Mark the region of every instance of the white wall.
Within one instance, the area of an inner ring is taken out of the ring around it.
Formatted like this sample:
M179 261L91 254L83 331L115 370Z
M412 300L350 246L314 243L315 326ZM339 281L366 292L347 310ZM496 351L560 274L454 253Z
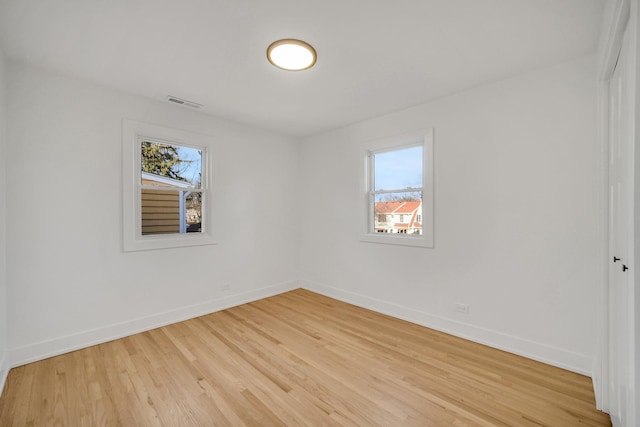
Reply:
M291 138L218 119L187 109L126 94L27 66L8 63L8 106L7 189L8 301L9 338L11 362L14 366L31 360L212 311L296 287L297 220L295 214L282 215L282 210L296 206L298 142ZM219 245L128 253L122 253L121 155L123 118L209 135L218 140L213 159L214 204L220 240ZM221 289L224 283L232 283L231 291Z
M3 388L8 371L9 364L8 355L7 324L7 302L6 297L7 295L6 232L6 157L6 86L5 82L6 76L6 71L4 55L0 49L0 394Z
M595 347L595 298L597 274L597 223L595 58L587 57L465 92L450 97L307 139L301 147L301 207L306 225L301 230L300 268L304 286L310 289L579 372L590 373ZM357 237L363 213L361 188L364 141L429 127L435 128L435 249L429 249L362 243ZM470 305L469 315L453 312L455 301Z

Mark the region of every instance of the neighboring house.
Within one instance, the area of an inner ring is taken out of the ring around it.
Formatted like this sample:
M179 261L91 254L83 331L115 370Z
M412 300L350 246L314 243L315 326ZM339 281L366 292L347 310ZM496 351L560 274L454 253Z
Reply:
M182 233L186 232L187 222L185 204L185 198L193 186L188 182L178 180L146 172L141 172L141 201L142 235L157 234Z
M194 208L187 208L186 213L187 224L193 224L201 221L201 214L199 210Z
M382 202L375 203L374 212L374 226L375 232L383 233L422 234L422 201L412 201Z

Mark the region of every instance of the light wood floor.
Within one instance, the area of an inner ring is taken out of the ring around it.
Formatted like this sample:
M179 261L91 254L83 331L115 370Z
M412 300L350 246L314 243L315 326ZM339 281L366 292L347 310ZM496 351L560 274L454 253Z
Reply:
M457 338L301 290L299 290L12 369L0 402L0 426L214 426L326 425L369 426L535 426L610 425L607 415L596 411L591 383L589 378Z

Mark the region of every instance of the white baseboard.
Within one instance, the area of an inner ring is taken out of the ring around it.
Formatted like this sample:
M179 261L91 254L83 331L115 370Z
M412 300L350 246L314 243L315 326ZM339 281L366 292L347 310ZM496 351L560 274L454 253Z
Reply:
M592 361L591 357L552 346L520 338L506 334L413 309L376 299L363 295L309 281L301 280L299 283L302 288L345 302L443 332L472 341L558 367L584 375L591 376Z
M99 344L178 322L208 314L296 289L299 287L297 281L292 281L283 283L200 303L195 305L180 308L149 316L78 333L73 335L63 336L18 348L10 349L8 358L10 367L15 367L65 353Z

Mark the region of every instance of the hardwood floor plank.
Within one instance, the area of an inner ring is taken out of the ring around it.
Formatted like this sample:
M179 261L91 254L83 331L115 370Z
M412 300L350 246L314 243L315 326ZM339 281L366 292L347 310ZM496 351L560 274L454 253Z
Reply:
M12 369L0 401L0 426L196 426L201 425L234 426L537 426L610 425L608 416L596 410L590 378L586 377L328 298L305 290L298 290Z

